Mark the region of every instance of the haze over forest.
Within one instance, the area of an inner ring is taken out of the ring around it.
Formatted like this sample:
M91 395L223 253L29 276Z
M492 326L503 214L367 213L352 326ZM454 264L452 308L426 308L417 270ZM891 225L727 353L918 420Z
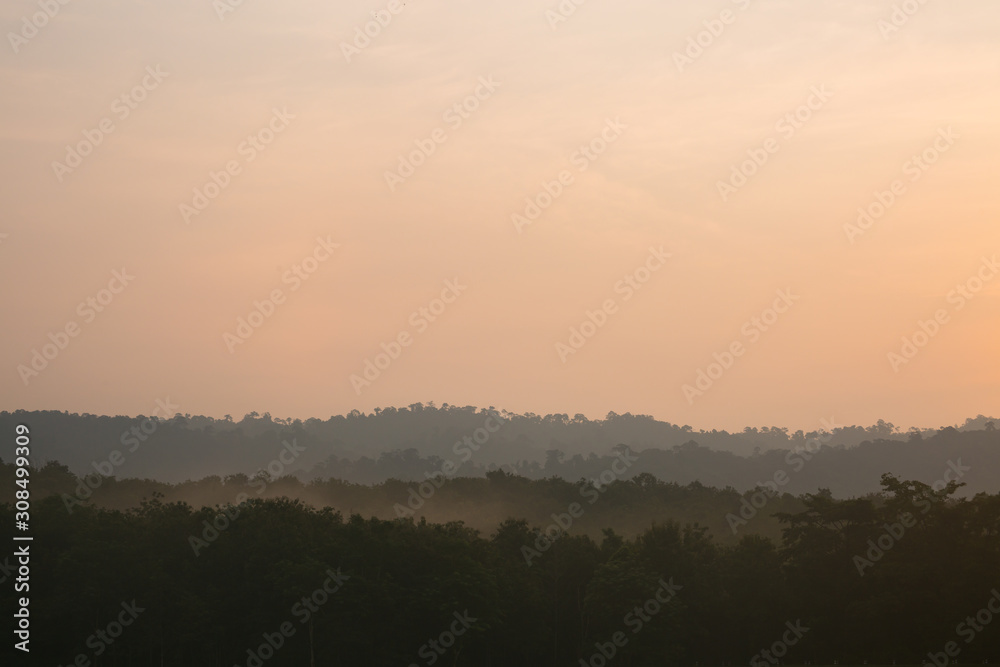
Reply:
M965 492L990 490L1000 467L995 419L980 415L961 424L933 429L902 429L883 421L868 427L839 424L833 416L818 419L815 430L790 432L780 427L748 428L738 432L700 431L639 415L609 413L604 420L589 420L581 415L518 415L490 408L460 407L430 403L301 421L250 413L238 421L186 414L116 417L49 412L0 412L0 430L25 421L32 423L38 438L33 457L37 466L55 460L80 476L91 474L117 450L122 455L112 470L115 477L148 478L172 484L212 476L261 473L292 441L296 447L294 459L281 466L281 475L292 474L304 481L322 478L373 485L390 479L423 481L450 462L447 477L481 476L497 468L533 479L556 476L572 481L600 472L623 446L639 458L627 477L646 472L664 481L750 489L784 469L791 473L782 491L805 494L826 487L842 497L875 492L880 474L888 472L933 483L951 460L962 457L974 466Z
M15 534L0 555L0 609L15 629L0 665L99 667L721 667L962 665L1000 663L1000 283L1000 2L996 0L502 0L6 0L0 11L0 522Z

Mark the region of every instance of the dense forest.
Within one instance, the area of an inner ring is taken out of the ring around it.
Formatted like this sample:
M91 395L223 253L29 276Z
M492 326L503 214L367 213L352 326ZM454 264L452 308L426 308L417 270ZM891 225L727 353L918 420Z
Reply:
M935 488L885 475L878 495L841 501L824 491L799 497L800 508L777 514L783 532L778 540L749 534L722 546L702 526L660 520L627 538L609 521L598 538L572 532L572 522L591 511L585 494L566 504L543 526L512 516L486 534L459 523L433 524L412 517L383 521L285 499L236 498L222 507L196 509L155 496L128 510L75 506L70 513L58 493L33 502L32 580L33 664L205 666L362 665L646 665L903 664L995 661L1000 658L1000 624L992 620L1000 608L1000 494L959 498L957 481ZM618 480L609 484L608 496L644 483ZM489 483L530 484L499 472ZM0 506L0 522L13 524L13 506ZM12 587L0 587L5 609L13 608ZM2 564L6 585L16 573L9 559ZM36 472L39 483L56 468Z
M21 422L32 425L34 465L57 460L79 476L106 470L114 451L120 453L109 476L176 482L241 473L253 477L282 455L281 474L294 474L303 481L331 478L369 486L390 480L421 481L452 464L451 476L480 477L498 468L532 479L559 477L570 481L593 476L606 468L620 446L628 447L638 458L629 474L649 473L664 481L685 485L695 481L720 488L731 486L742 491L767 482L781 470L788 476L781 490L797 494L828 488L842 498L878 491L878 478L883 471L932 483L960 459L969 469L963 494L992 490L1000 472L1000 435L993 420L980 415L962 425L903 432L885 421L869 427L839 425L832 417L817 418L815 431L790 433L785 427L747 428L740 432L696 431L643 416L609 414L604 420L591 421L580 415L518 415L490 409L415 404L406 408L389 408L369 414L357 412L324 420L285 420L251 413L239 421L175 414L179 407L168 399L158 402L149 416L112 417L54 412L0 412L0 429L12 429Z
M187 417L113 418L47 413L0 413L0 422L32 422L31 547L32 651L26 664L90 667L122 665L195 666L371 665L568 666L851 664L966 664L1000 660L1000 525L1000 436L991 420L904 434L884 423L850 446L851 427L789 434L770 428L761 443L780 444L745 455L705 447L696 434L668 448L632 446L642 439L603 440L603 450L581 453L554 440L541 458L502 462L504 438L525 441L508 414L472 410L463 436L447 430L427 441L451 443L446 449L391 448L374 457L338 455L320 426L252 417L218 430ZM243 471L168 479L129 474L144 457L190 460L172 470L203 469L208 461L249 460ZM15 465L0 460L0 522L14 523ZM72 467L49 455L74 443L66 431L79 425L90 449ZM0 599L15 609L16 555L0 560ZM624 423L648 427L643 418L611 416L598 428ZM359 427L393 416L354 416L341 420ZM572 420L556 419L554 428L572 429ZM451 411L430 409L434 420Z
M195 507L211 507L236 502L236 498L300 500L313 507L330 507L343 514L386 519L408 518L436 523L464 522L468 526L488 534L509 517L519 517L539 527L551 522L551 514L562 512L570 503L579 502L587 507L587 513L574 522L570 532L600 538L605 527L614 526L617 532L631 538L655 523L670 519L704 525L719 543L732 543L745 534L758 534L780 539L780 527L772 513L801 510L803 501L797 496L762 487L742 493L732 488L719 489L694 482L685 485L663 482L645 472L633 477L627 471L604 484L597 473L592 479L573 482L554 477L535 481L497 469L480 478L459 477L419 483L394 480L372 485L353 484L334 479L314 480L306 484L290 474L274 478L266 471L252 478L242 474L171 484L152 480L104 478L94 474L79 478L54 461L32 473L32 492L35 499L55 494L69 514L87 506L126 510L156 496L165 503L184 502ZM14 502L14 465L0 465L0 501ZM750 513L744 506L757 492L757 503L766 497L767 505L745 520Z

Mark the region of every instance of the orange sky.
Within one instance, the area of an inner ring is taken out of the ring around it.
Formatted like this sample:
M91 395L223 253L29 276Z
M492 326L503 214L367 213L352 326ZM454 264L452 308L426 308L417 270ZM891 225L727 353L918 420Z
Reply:
M40 5L18 0L0 8L6 44L0 48L0 206L1 407L115 414L149 413L166 396L190 413L311 417L424 401L603 417L608 411L640 413L705 429L771 424L813 429L823 416L845 423L938 426L996 410L1000 394L1000 278L989 262L1000 254L996 157L1000 150L1000 9L993 0L927 3L904 21L889 1L586 2L569 16L557 15L559 3L512 0L506 3L245 1L219 17L225 2L69 2L36 32L26 25ZM860 206L878 212L877 192L889 204L883 216L852 232ZM922 322L931 332L905 364L898 362ZM781 314L767 312L783 289L795 296ZM603 325L574 337L589 313ZM260 323L245 340L238 319ZM366 24L375 37L353 43Z

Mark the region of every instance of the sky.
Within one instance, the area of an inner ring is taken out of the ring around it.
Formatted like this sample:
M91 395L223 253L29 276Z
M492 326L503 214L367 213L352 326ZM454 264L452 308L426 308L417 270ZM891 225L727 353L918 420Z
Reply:
M776 425L813 430L826 418L838 423L936 427L999 411L1000 191L995 182L1000 135L1000 8L994 0L794 2L790 0L645 1L345 2L238 0L150 2L11 0L0 7L0 211L0 408L147 415L166 397L184 413L239 417L251 411L304 419L428 401L595 418L629 412L708 429Z

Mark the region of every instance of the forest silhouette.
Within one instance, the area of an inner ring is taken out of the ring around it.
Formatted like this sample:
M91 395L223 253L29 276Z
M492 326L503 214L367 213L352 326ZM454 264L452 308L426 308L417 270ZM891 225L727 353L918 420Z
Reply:
M977 663L998 658L1000 641L993 615L1000 612L1000 494L993 492L1000 438L991 419L981 417L958 427L900 433L890 425L789 434L783 429L696 433L641 417L611 416L601 422L430 408L427 431L414 430L411 447L349 457L343 442L323 442L333 432L367 438L382 428L386 435L363 451L401 444L390 426L399 411L302 423L252 415L237 423L184 416L167 419L115 418L59 413L1 413L0 422L31 421L38 454L70 450L62 429L92 440L111 432L102 451L78 472L50 457L31 470L33 536L32 595L52 602L33 609L32 628L45 641L32 648L30 664L133 665L542 665L929 664ZM128 459L151 455L181 457L200 447L200 466L243 446L272 458L259 470L173 481L123 476ZM524 443L529 430L564 435L539 459L496 463L506 437ZM0 464L1 520L13 525L15 465ZM451 446L497 415L488 439L474 452ZM704 447L702 439L758 449L748 456ZM435 419L464 417L462 425L434 432ZM680 444L649 441L657 431L675 434ZM16 575L10 556L0 566L8 582ZM424 410L412 410L402 418L408 428ZM13 588L2 587L4 602L14 607ZM861 491L840 493L823 482ZM125 443L146 434L132 452Z

